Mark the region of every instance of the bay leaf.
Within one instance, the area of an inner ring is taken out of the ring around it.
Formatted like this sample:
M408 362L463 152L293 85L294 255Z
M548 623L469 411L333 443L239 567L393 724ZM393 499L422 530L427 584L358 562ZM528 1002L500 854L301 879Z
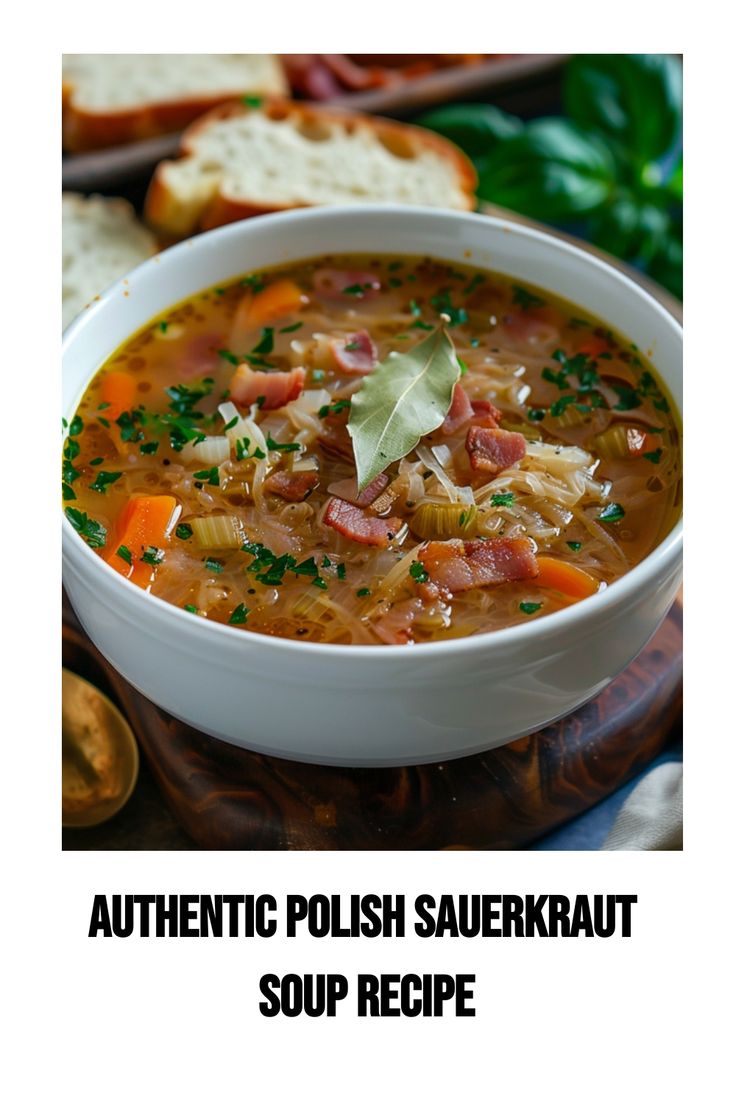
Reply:
M461 375L461 369L451 340L443 327L439 328L407 352L393 352L368 376L360 390L353 396L348 427L356 463L358 490L362 490L391 463L404 457L417 445L422 436L438 428L442 423L451 405L454 387Z

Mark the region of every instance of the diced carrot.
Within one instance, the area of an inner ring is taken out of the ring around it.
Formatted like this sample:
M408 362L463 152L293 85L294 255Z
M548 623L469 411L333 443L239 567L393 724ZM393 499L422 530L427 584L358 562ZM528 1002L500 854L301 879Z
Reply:
M113 422L125 411L130 411L135 404L137 386L136 381L130 374L123 371L110 371L103 375L100 392L102 403L110 404L101 412L108 421Z
M293 280L284 278L276 281L256 294L247 293L238 305L233 322L233 331L237 333L255 329L275 319L297 311L307 302L307 297Z
M562 593L574 601L577 601L595 594L599 589L601 583L585 570L567 562L549 556L539 555L536 560L539 567L539 573L534 580L535 585L556 590Z
M143 589L149 589L155 575L156 563L145 562L142 558L149 548L164 550L169 541L171 531L180 512L180 507L173 496L165 495L136 496L129 500L118 520L115 537L107 561L114 569ZM128 563L126 553L118 554L119 548L128 549L132 563Z

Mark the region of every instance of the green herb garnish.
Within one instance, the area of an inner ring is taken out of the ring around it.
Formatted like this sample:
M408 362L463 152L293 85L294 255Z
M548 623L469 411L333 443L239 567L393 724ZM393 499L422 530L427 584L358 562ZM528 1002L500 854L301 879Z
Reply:
M96 474L94 482L90 485L90 489L99 493L105 494L108 487L121 478L123 472L112 472L100 470Z
M664 450L660 447L655 450L648 452L642 454L643 458L646 459L655 464L659 464Z
M288 326L284 327L279 330L279 333L291 333L296 331L303 326L303 322L298 321Z
M228 623L233 625L246 623L248 615L250 611L242 602L233 611L228 619Z
M520 285L512 285L513 303L519 305L525 311L533 307L540 307L545 305L545 300Z
M206 569L215 574L221 574L224 566L222 562L216 559L208 557L204 562Z
M252 353L266 355L272 353L274 346L274 327L263 327L261 339L252 349Z
M129 548L124 545L120 545L116 551L116 555L119 557L130 566L132 566L132 554Z
M496 493L491 498L491 506L498 507L509 507L513 505L515 500L514 492Z
M542 606L542 602L530 602L526 601L519 603L519 607L520 611L527 615L530 615L538 611Z
M219 477L219 470L217 466L213 466L212 468L199 471L194 473L195 480L199 480L209 485L218 486L220 482Z
M141 557L141 561L152 566L156 566L163 561L165 555L165 551L154 546L148 546Z
M192 526L186 523L180 523L175 530L176 537L181 540L189 540L193 534Z
M625 515L625 510L620 504L616 503L607 504L598 516L598 520L607 523L614 523L620 521Z
M429 579L429 575L423 565L418 559L410 565L409 573L414 581L420 583L426 583Z
M270 451L290 452L295 451L299 451L302 447L299 442L294 442L280 443L274 440L269 433L267 437L267 446Z
M583 544L579 541L567 541L567 546L574 552L579 552Z
M370 596L371 592L370 588L362 587L355 592L358 597L363 597Z
M66 507L65 513L70 522L75 529L91 548L101 548L105 546L107 537L107 531L100 523L91 518L87 514L72 507Z

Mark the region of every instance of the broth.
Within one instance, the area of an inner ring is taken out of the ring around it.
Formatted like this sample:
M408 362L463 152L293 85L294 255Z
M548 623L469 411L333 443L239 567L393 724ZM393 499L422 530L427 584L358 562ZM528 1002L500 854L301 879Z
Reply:
M190 613L250 631L308 641L339 643L421 643L491 631L553 612L611 585L655 548L680 514L681 436L664 389L643 353L591 317L544 292L494 274L421 258L339 256L257 273L196 295L146 326L114 354L89 384L64 444L64 509L82 538L130 581ZM444 325L462 370L446 420L358 495L352 442L347 429L351 400L391 352L407 353Z

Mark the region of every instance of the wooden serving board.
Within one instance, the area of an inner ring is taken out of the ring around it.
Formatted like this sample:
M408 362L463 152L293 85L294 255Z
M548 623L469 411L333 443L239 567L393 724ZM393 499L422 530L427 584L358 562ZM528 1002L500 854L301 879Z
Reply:
M530 736L496 750L447 763L387 769L353 769L302 764L251 753L210 738L165 714L131 687L106 662L83 633L68 605L64 613L64 663L113 696L131 723L152 774L176 818L198 847L213 849L314 850L508 849L522 847L597 803L640 772L665 746L680 722L682 686L682 611L677 602L660 629L635 661L599 697L570 716ZM154 826L150 838L140 825L135 839L124 840L125 809L119 814L115 847L144 849L160 847ZM109 847L97 837L97 849Z

